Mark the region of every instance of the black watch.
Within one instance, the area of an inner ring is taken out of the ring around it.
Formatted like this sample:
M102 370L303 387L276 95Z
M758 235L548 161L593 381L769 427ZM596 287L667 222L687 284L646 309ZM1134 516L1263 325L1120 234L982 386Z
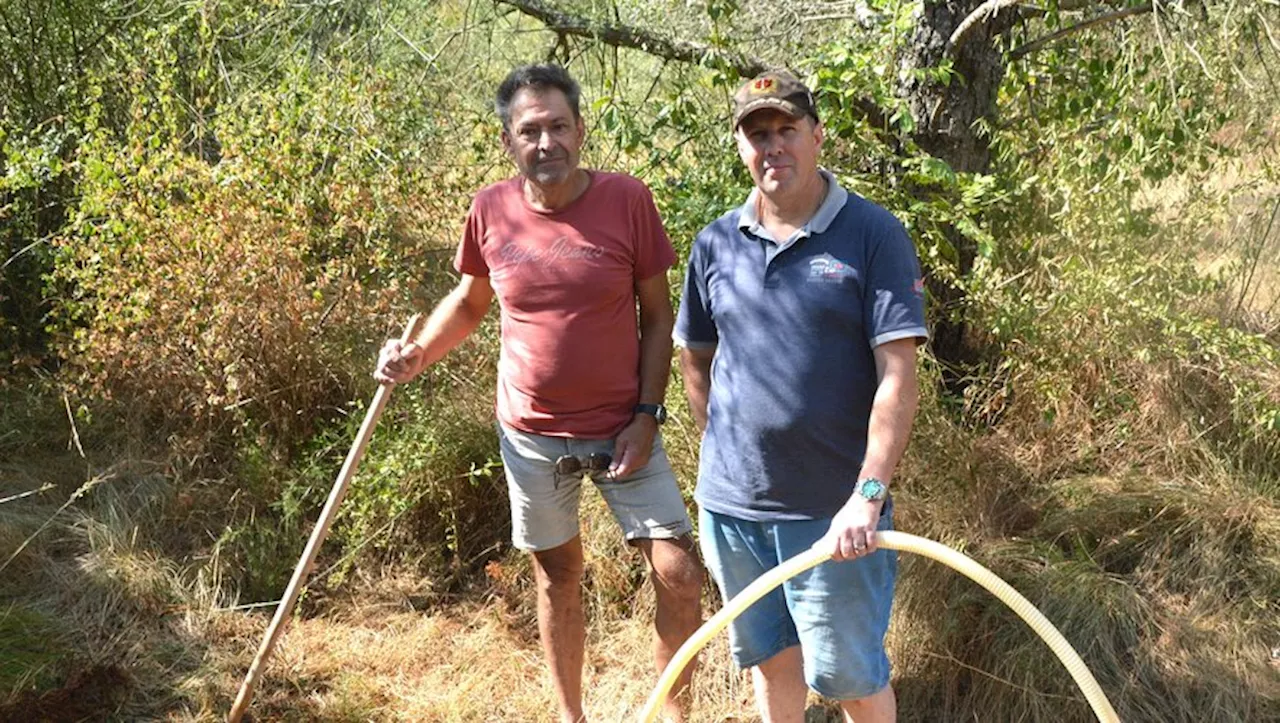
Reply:
M637 414L647 414L653 416L658 424L661 425L665 423L667 419L667 410L665 406L661 404L637 404L632 411Z

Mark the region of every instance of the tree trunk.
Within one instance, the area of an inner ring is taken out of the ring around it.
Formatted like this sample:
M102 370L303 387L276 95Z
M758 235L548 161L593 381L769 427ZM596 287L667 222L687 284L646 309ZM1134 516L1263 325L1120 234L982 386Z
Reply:
M948 163L956 172L987 173L991 159L990 140L982 126L995 118L998 88L1006 71L998 38L1016 22L1016 10L1008 9L973 26L955 48L949 42L958 27L981 3L975 0L926 0L900 68L899 96L906 100L916 122L913 139L923 150ZM964 292L935 275L929 275L929 292L936 303L932 347L935 357L943 364L945 385L951 393L961 393L976 367L990 354L983 341L974 337L964 319ZM957 254L957 272L962 278L971 274L976 256L976 244L952 228L945 233ZM922 72L941 67L950 56L954 73L948 84L932 79ZM937 193L934 189L919 189L921 195Z
M975 25L955 48L951 48L949 40L958 27L980 4L974 0L930 0L924 3L923 10L903 60L899 96L907 100L917 125L913 137L923 150L947 162L958 172L985 173L990 163L989 139L981 131L978 121L991 119L995 115L997 92L1005 72L1002 49L997 45L1000 38L1016 21L1016 10L1008 9ZM917 71L939 68L950 55L953 59L954 76L948 84L921 78Z

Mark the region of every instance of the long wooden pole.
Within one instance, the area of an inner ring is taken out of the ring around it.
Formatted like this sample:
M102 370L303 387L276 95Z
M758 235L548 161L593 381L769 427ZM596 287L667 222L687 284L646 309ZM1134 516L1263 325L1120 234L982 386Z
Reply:
M258 651L242 684L228 717L228 723L239 723L249 704L262 669L285 627L308 576L312 570L320 547L324 541L356 468L363 456L375 426L388 400L392 385L380 385L368 410L355 440L307 543ZM423 322L423 317L416 313L410 320L401 339L402 343L407 343L417 335Z

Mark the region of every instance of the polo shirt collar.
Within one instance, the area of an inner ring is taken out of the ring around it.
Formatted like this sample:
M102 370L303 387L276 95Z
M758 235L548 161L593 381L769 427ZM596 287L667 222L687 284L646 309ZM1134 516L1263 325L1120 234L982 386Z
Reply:
M834 175L825 169L819 167L819 173L827 181L827 193L814 215L792 238L784 241L784 245L813 234L825 232L847 201L848 192L840 186ZM757 212L757 206L760 192L757 188L753 188L744 204L740 207L738 225L740 229L754 236L778 243L760 223Z

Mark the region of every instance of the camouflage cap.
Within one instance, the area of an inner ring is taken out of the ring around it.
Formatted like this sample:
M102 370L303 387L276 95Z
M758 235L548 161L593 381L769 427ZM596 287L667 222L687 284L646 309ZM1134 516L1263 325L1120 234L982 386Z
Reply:
M816 122L818 117L812 92L795 76L786 70L775 70L765 72L746 82L734 95L733 127L735 131L746 116L760 109L769 108L780 110L797 119L809 114Z

